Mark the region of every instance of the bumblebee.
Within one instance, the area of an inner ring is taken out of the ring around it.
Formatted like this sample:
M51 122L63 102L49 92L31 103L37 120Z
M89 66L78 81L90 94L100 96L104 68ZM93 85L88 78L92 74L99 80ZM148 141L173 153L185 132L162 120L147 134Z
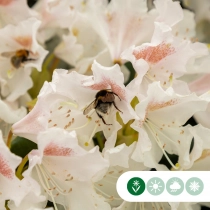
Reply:
M13 67L17 69L21 67L22 64L28 61L31 61L36 59L30 58L30 53L31 55L30 51L23 49L20 50L18 50L14 52L5 52L1 54L4 57L10 57L11 60L10 60Z
M99 118L102 119L103 123L106 125L113 125L111 124L107 124L104 119L103 116L106 114L108 114L108 112L112 105L114 105L114 106L118 111L122 113L122 111L118 109L118 108L115 103L115 96L116 96L121 100L119 96L115 93L108 89L103 89L105 90L101 90L96 94L95 99L92 103L87 106L83 112L84 115L88 114L92 109L96 109L95 110Z

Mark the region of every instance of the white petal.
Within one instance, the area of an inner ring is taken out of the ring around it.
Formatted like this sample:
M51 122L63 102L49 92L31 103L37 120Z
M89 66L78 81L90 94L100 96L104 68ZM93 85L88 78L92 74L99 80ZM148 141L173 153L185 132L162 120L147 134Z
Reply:
M18 121L23 118L26 114L26 109L23 107L19 107L21 108L14 110L16 109L12 109L12 107L11 107L6 103L4 101L0 100L0 118L4 121L10 124L14 123Z
M180 2L174 2L171 0L155 0L154 3L156 8L159 13L159 15L156 19L155 21L159 22L163 22L168 25L171 26L172 26L179 22L183 19L183 12L181 7L179 3Z

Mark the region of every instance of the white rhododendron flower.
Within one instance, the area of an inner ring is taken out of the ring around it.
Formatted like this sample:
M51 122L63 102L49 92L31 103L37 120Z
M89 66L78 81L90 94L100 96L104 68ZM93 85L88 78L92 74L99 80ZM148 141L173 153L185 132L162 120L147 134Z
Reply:
M158 164L163 154L168 160L172 167L177 168L170 160L167 154L178 154L179 156L178 165L182 168L189 168L194 160L194 157L190 157L189 151L193 135L190 134L189 127L183 126L192 115L197 112L206 110L208 102L201 99L194 94L189 95L184 97L176 94L171 87L165 91L161 88L160 83L155 82L149 86L147 94L148 96L136 106L136 111L140 119L135 121L132 126L135 129L139 132L139 137L136 149L132 156L133 160L144 162L145 165L152 168L156 168L164 171L166 167ZM179 114L180 109L185 109L185 113Z
M101 61L100 64L107 66L112 66L113 64L109 55L108 55L106 47L99 35L95 32L89 21L87 21L88 15L85 13L79 13L73 24L69 28L69 33L66 37L65 35L62 37L63 41L56 47L55 52L56 56L62 59L71 65L75 67L76 70L80 73L90 73L90 68L94 60ZM101 59L99 58L104 57Z
M199 159L196 160L190 169L187 170L191 171L209 171L210 169L209 160L210 162L210 150L208 149L204 150L203 150L202 154Z
M188 10L183 10L183 19L174 26L173 25L172 31L174 35L180 38L190 40L193 42L194 41L196 41L196 32L195 28L196 26L194 18L194 13Z
M120 54L127 48L134 44L138 44L143 42L147 40L151 37L154 27L152 23L154 20L154 15L147 12L147 8L146 1L133 0L129 1L123 0L114 0L109 3L105 1L97 2L97 0L93 0L90 5L89 12L89 17L95 30L101 37L104 42L107 46L109 50L113 63L121 63ZM145 27L148 30L144 30Z
M39 186L28 180L27 179L21 180L18 179L15 174L16 167L18 166L21 161L21 158L11 153L5 144L5 143L2 138L2 134L0 132L0 151L1 149L0 158L0 208L4 210L5 202L6 200L10 200L13 202L16 207L18 207L25 198L25 197L31 193L31 196L35 199L39 200L40 201L44 201L45 199L43 196L39 197L40 191Z
M70 34L69 36L64 35L62 38L64 40L56 47L55 52L56 56L57 56L62 59L66 62L70 64L75 66L77 61L81 56L83 52L83 45L81 45L77 43L77 39L74 35Z
M208 11L209 5L210 7L210 2L207 0L202 1L204 2L203 4L199 4L197 1L193 0L182 0L186 6L194 11L196 11L195 16L196 21L199 22L199 21L207 19L210 20L210 16Z
M39 134L38 139L38 150L32 150L29 155L29 169L22 174L27 178L27 177L31 176L39 182L45 192L45 193L54 204L56 210L57 210L56 203L61 204L68 209L76 208L87 209L100 208L109 210L110 208L108 204L103 201L105 200L94 191L93 183L99 180L108 167L108 163L102 156L97 147L94 148L88 152L81 148L78 143L75 132L65 132L61 129L53 128ZM79 201L80 197L82 201Z
M33 8L38 14L38 20L39 18L42 22L42 23L40 27L38 40L42 43L52 38L56 35L61 36L59 35L63 34L65 29L70 28L71 28L75 21L77 21L79 15L85 13L86 7L86 1L82 0L74 0L70 1L62 0L41 0L43 1L38 1Z
M27 113L26 103L31 100L31 97L26 92L26 94L18 98L18 100L11 102L4 99L5 100L0 99L0 126L3 136L3 138L6 142L7 138L7 137L11 129L12 124L18 121L24 117Z
M1 0L0 3L0 28L2 28L8 24L17 24L21 21L25 20L28 18L37 16L37 13L28 7L27 2L26 0Z
M191 154L194 156L196 161L198 161L198 159L203 159L202 156L206 156L208 160L208 155L203 155L202 153L206 154L205 150L206 151L209 151L210 149L210 142L209 138L210 130L207 128L202 126L202 125L198 125L189 129L192 134L193 134L194 138L194 145L193 147L197 149L195 150L193 149ZM198 164L195 163L194 162L191 168L187 170L192 170L193 166ZM203 168L201 171L206 170L208 170L208 167L204 169L205 168L201 165Z
M13 101L22 95L24 95L28 89L32 87L32 81L30 77L31 69L35 68L41 72L42 63L47 53L45 49L37 43L36 36L39 25L40 26L41 22L34 18L32 18L21 22L17 26L13 25L9 25L0 30L0 37L2 41L0 44L0 56L1 60L0 65L0 74L1 78L0 82L1 88L1 95L7 98L8 101Z
M104 153L104 158L108 160L109 162L109 168L105 175L101 180L96 183L95 182L95 187L96 191L105 197L107 201L108 202L114 207L119 206L123 201L119 196L116 189L116 184L118 179L121 175L127 171L137 171L150 170L150 168L146 167L141 163L137 162L132 159L131 158L131 154L132 154L136 144L135 142L129 146L122 144L114 148L107 149Z
M7 123L11 124L16 122L23 118L27 113L25 107L23 107L23 106L19 108L20 107L16 107L15 103L9 103L5 101L1 100L0 101L0 119L6 122Z
M51 38L60 31L61 33L62 29L59 27L68 27L65 25L66 19L70 19L70 11L69 2L67 1L55 0L57 1L47 0L41 0L43 1L39 1L35 4L34 9L37 13L37 18L42 21L40 27L39 32L38 39L41 43L45 43L45 41Z
M182 21L184 17L182 8L180 7L179 2L174 2L170 0L155 0L154 3L156 10L157 8L158 15L156 19L155 18L155 22L165 23L167 25L171 27L175 26L180 22Z
M160 81L162 86L165 88L167 88L173 85L174 82L176 86L176 82L175 79L183 75L186 71L185 67L188 61L195 53L191 48L190 42L188 41L177 38L172 35L171 28L164 24L156 23L155 31L151 41L151 43L146 43L136 47L134 45L127 50L122 53L121 58L131 61L134 67L138 74L137 80L136 82L133 80L129 88L135 88L133 83L139 82L139 88L138 92L142 91L144 93L147 89L148 84L150 84L155 81ZM142 59L146 61L148 65L147 70L142 64ZM184 91L185 85L180 91ZM176 62L178 58L179 62ZM178 84L180 86L180 80Z
M196 171L209 170L210 160L210 117L210 87L209 83L210 67L210 53L209 49L210 37L209 28L210 24L207 13L209 4L204 0L197 5L193 0L73 0L0 0L0 169L0 210L112 210L204 210L203 206L210 207L210 201L196 203L194 197L192 201L183 203L166 201L161 203L129 202L119 196L116 187L119 176L128 171L152 171L172 171Z
M130 209L128 210L133 209L141 209L139 210L143 209L148 210L157 209L161 209L168 210L173 209L171 205L168 203L156 202L155 204L154 202L152 203L147 202L143 203L142 201L142 203L138 202L140 203L134 202L128 202L124 201L119 207L115 208L112 209L115 210L121 210ZM176 207L175 209L177 209Z
M200 78L189 84L189 86L192 91L198 93L196 94L201 96L199 97L206 99L204 100L210 101L210 89L208 81L209 77L209 74L207 74ZM208 107L206 111L202 111L197 113L195 113L194 117L197 122L204 126L208 128L210 128L210 124L209 120L210 114L210 104L208 104Z
M118 111L125 123L136 116L136 115L130 104L130 102L134 96L131 91L128 91L123 84L124 79L122 74L118 65L111 67L103 67L95 61L92 67L93 72L93 76L87 76L81 75L73 71L69 73L65 70L59 70L55 71L52 83L46 84L45 85L40 93L38 101L33 110L24 118L13 126L13 131L16 135L20 135L35 141L38 132L43 131L51 127L60 127L67 131L76 130L79 136L87 140L85 143L86 147L92 140L93 135L98 131L103 130L104 134L106 138L112 138L113 140L108 147L115 145L117 130L119 130L119 124L116 120L116 112ZM103 108L103 104L101 101L102 107L96 108L97 101L96 94L102 90L103 92L111 91L111 95L113 103ZM88 110L93 113L84 113L84 110Z

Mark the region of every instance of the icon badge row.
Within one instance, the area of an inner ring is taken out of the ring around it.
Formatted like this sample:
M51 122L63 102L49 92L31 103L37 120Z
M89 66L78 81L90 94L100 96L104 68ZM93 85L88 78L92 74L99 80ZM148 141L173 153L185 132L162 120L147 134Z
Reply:
M154 177L149 180L146 185L145 183L141 178L137 177L133 177L128 181L127 186L127 190L128 190L130 194L137 196L141 194L147 189L148 192L152 195L157 196L164 192L165 188L169 194L176 196L176 195L180 195L184 190L184 186L187 192L191 195L195 196L200 194L203 191L204 187L202 180L196 177L193 177L187 180L188 181L184 184L184 183L180 178L176 177L171 178L167 181L166 186L162 179L158 177Z

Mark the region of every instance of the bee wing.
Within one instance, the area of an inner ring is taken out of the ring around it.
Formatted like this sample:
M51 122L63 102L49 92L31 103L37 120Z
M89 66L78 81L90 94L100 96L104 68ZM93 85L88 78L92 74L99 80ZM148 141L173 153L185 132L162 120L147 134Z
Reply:
M4 52L0 54L2 57L11 57L15 55L15 52L13 51L9 51L11 52Z
M95 100L85 108L83 112L84 115L88 114L91 110L95 108L96 100Z

